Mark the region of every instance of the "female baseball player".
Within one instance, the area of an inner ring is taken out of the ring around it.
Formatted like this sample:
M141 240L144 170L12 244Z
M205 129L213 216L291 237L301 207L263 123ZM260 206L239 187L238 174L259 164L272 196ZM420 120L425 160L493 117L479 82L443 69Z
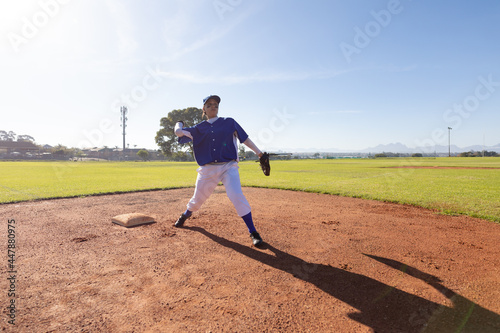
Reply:
M200 166L197 170L198 174L194 194L187 205L187 209L175 223L175 227L182 227L184 223L192 214L198 210L211 194L221 180L225 187L227 195L236 209L237 213L244 221L247 227L254 245L258 246L263 242L253 223L250 206L242 191L238 168L238 150L237 139L261 157L263 154L251 140L241 126L232 118L218 117L218 109L221 98L216 95L210 95L203 100L203 115L208 119L190 128L183 128L183 122L178 122L175 127L175 133L178 137L178 142L182 144L192 141L196 161Z

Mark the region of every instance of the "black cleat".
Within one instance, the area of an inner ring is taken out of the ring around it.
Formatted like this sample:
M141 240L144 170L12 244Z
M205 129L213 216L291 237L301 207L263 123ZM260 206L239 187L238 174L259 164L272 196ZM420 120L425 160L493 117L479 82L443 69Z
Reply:
M183 214L181 214L181 215L175 223L174 226L179 228L183 226L184 223L189 217Z
M262 238L261 237L257 231L256 231L252 233L251 232L250 236L253 242L253 245L257 247L258 246L260 246L263 242Z

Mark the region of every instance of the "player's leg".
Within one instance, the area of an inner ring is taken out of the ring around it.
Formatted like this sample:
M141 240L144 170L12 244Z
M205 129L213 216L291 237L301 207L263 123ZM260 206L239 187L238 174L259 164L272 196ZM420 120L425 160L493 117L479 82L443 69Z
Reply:
M225 187L227 196L233 204L239 216L242 217L250 213L251 209L249 204L241 189L241 185L238 168L238 164L235 162L230 162L223 171L222 178L222 182Z
M239 168L237 162L231 162L224 171L222 178L222 181L225 187L227 195L233 204L238 214L244 221L248 229L255 246L262 244L262 240L254 225L250 206L242 191L238 168Z
M187 205L187 209L179 218L175 224L176 227L180 227L184 224L185 220L189 218L193 212L195 212L199 210L203 204L213 192L219 181L219 173L217 169L218 166L213 165L209 165L198 168L198 172L194 194L190 200Z

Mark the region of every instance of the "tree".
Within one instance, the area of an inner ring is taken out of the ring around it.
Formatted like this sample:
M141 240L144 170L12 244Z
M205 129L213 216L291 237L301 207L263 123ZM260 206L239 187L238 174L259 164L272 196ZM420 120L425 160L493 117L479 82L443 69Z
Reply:
M35 140L32 136L28 135L18 135L17 137L17 141L34 142Z
M11 131L9 131L8 136L8 141L14 141L16 140L16 136L17 136L15 132Z
M0 141L15 141L16 139L16 133L12 131L7 132L7 131L0 130Z
M149 158L149 152L146 150L142 149L137 152L137 155L145 161L147 161Z
M194 159L192 154L187 153L183 151L178 151L174 153L173 153L170 158L175 161L191 161Z
M464 152L460 153L459 157L480 157L484 155L484 156L491 157L489 156L495 157L499 155L494 151L488 152L490 151L479 152L471 151L469 152Z
M194 107L190 107L182 110L174 110L168 113L167 117L161 118L160 123L161 129L157 131L155 141L165 156L170 157L176 152L183 151L184 147L177 143L177 137L174 133L175 124L179 121L184 121L184 127L190 127L202 121L202 110ZM192 155L193 151L192 144L190 142L188 150Z
M75 153L76 148L69 148L61 144L58 144L58 145L54 147L50 150L53 155L58 157L73 156Z

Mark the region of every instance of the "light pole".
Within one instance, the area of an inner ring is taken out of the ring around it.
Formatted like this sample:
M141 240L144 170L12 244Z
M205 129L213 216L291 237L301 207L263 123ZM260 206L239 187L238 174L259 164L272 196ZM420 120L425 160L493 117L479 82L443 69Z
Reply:
M450 127L448 127L448 131L449 135L448 135L449 151L449 157L451 157L451 133L450 135L452 128Z
M123 154L125 154L125 145L126 127L126 122L128 119L126 116L128 112L127 107L123 106L120 108L121 116L121 126L123 129L123 134L122 132L123 138Z

